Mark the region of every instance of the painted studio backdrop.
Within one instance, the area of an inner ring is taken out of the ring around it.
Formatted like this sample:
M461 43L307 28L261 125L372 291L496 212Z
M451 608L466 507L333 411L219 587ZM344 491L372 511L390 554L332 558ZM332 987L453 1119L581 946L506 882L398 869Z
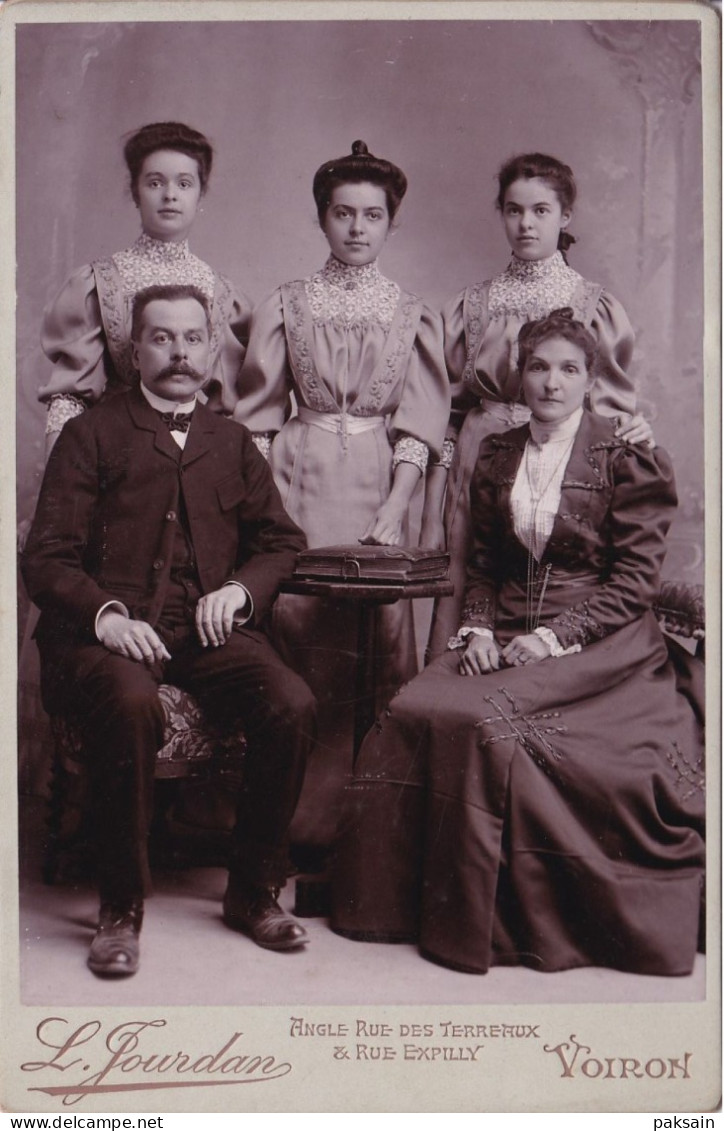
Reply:
M580 194L570 229L578 240L568 255L573 268L606 287L624 304L638 337L634 367L641 407L674 460L681 500L665 574L688 581L703 579L702 180L699 26L696 22L552 21L285 22L37 24L17 27L17 140L18 518L31 515L42 474L45 408L35 398L50 369L37 340L42 312L74 267L132 244L140 229L121 154L123 135L149 121L182 119L211 138L217 151L211 182L192 235L192 249L256 302L282 281L306 275L323 264L329 249L317 225L311 190L312 174L325 159L346 153L356 137L404 168L411 186L381 262L384 273L437 307L466 285L503 271L510 254L494 204L496 170L513 153L535 150L551 153L573 166Z

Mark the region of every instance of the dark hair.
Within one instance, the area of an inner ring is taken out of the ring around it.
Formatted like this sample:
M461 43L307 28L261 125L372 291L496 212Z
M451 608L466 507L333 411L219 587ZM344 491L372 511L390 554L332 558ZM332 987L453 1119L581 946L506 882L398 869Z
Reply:
M133 299L132 306L131 341L139 342L143 321L143 316L147 306L152 302L158 300L172 301L184 299L194 299L200 304L204 311L209 335L211 334L211 323L209 303L204 293L196 286L189 284L169 284L165 285L155 285L137 292Z
M507 189L517 180L538 178L546 182L554 190L562 210L572 210L577 196L577 188L571 168L553 157L538 153L518 155L509 160L502 166L497 175L499 187L496 203L499 210L503 211ZM565 255L570 245L576 242L575 237L562 228L558 238L558 248Z
M407 189L407 179L401 169L385 159L370 154L364 141L357 140L352 143L351 154L325 162L316 172L313 181L313 193L317 208L319 223L323 226L334 188L344 184L369 182L382 188L385 192L390 222L394 219Z
M160 122L144 126L129 137L124 146L124 156L130 175L130 184L133 201L138 204L138 182L145 157L160 150L172 150L183 153L196 160L202 194L206 190L213 161L213 149L207 138L201 133L179 122Z
M553 337L562 338L580 348L584 353L587 372L592 376L598 356L598 350L595 338L583 323L575 319L572 308L568 307L554 310L546 317L538 320L526 322L521 328L518 335L518 356L517 363L518 371L521 376L530 357L540 343Z

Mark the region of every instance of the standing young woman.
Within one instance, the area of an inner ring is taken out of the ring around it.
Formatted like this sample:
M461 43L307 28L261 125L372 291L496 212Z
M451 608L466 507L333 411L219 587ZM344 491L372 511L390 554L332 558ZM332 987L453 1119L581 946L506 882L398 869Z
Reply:
M197 284L212 306L212 370L206 392L212 406L229 415L234 409L238 373L244 356L251 307L247 299L236 292L232 284L191 252L187 240L209 181L213 157L212 146L204 135L180 122L163 122L146 125L130 136L124 147L132 197L140 215L142 233L130 248L75 269L45 313L41 333L42 346L53 366L47 381L39 389L39 399L48 404L47 447L49 451L66 420L78 415L102 397L127 388L135 379L130 350L130 311L134 295L151 284Z
M590 328L598 343L599 362L589 400L594 412L623 419L615 434L630 443L650 440L652 430L642 417L634 417L636 396L633 380L628 373L634 342L632 327L621 304L598 284L586 280L568 265L565 253L574 240L568 231L577 191L571 168L552 157L536 153L514 157L500 169L497 203L512 256L506 271L494 278L464 289L444 311L446 362L452 386L452 411L442 462L431 467L427 477L425 510L421 541L428 546L446 545L451 557L451 574L456 594L436 602L429 646L430 658L442 653L458 626L470 540L469 485L481 441L487 435L525 423L530 413L520 402L520 380L517 368L517 336L525 321L542 318L556 308L571 307L577 319Z
M431 455L439 456L449 413L449 388L444 366L441 320L420 301L381 274L377 262L408 185L401 169L369 153L364 142L356 141L351 154L325 163L314 176L313 191L320 226L331 252L320 272L280 287L254 311L249 347L241 379L241 396L235 414L270 452L269 459L287 511L306 533L310 547L363 541L397 545L408 541L408 506ZM356 644L355 610L308 598L282 596L274 610L276 643L310 684L320 705L320 737L305 787L313 809L301 838L326 844L336 823L335 800L351 764L351 702ZM412 615L407 601L382 609L379 626L378 687L383 700L417 670ZM292 392L298 408L290 417ZM298 824L306 821L302 804Z

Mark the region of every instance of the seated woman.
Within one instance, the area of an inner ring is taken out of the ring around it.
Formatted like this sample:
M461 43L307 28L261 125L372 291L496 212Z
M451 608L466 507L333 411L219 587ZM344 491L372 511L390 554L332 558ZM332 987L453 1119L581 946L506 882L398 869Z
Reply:
M524 325L518 337L523 393L532 413L530 424L483 440L471 486L474 545L468 569L463 626L445 653L401 691L363 744L338 845L332 926L338 933L366 941L417 941L424 957L464 972L485 973L494 964L524 964L547 972L594 964L652 976L688 974L695 958L704 863L702 717L678 691L664 639L652 611L676 497L671 465L664 451L625 443L615 435L615 423L582 408L594 371L596 342L569 309Z

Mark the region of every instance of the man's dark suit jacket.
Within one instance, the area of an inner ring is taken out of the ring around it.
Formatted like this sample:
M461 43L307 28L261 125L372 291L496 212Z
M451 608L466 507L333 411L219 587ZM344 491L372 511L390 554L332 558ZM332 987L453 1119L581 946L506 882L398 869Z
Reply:
M187 516L202 592L209 593L232 579L243 584L254 599L254 626L260 625L272 605L281 581L290 576L297 552L305 547L305 536L286 514L268 465L257 449L248 430L197 403L183 452L138 389L112 398L67 423L51 454L22 567L29 595L42 611L38 637L68 635L77 644L95 641L95 617L107 601L122 600L132 616L156 626L166 597L176 528L183 507Z

